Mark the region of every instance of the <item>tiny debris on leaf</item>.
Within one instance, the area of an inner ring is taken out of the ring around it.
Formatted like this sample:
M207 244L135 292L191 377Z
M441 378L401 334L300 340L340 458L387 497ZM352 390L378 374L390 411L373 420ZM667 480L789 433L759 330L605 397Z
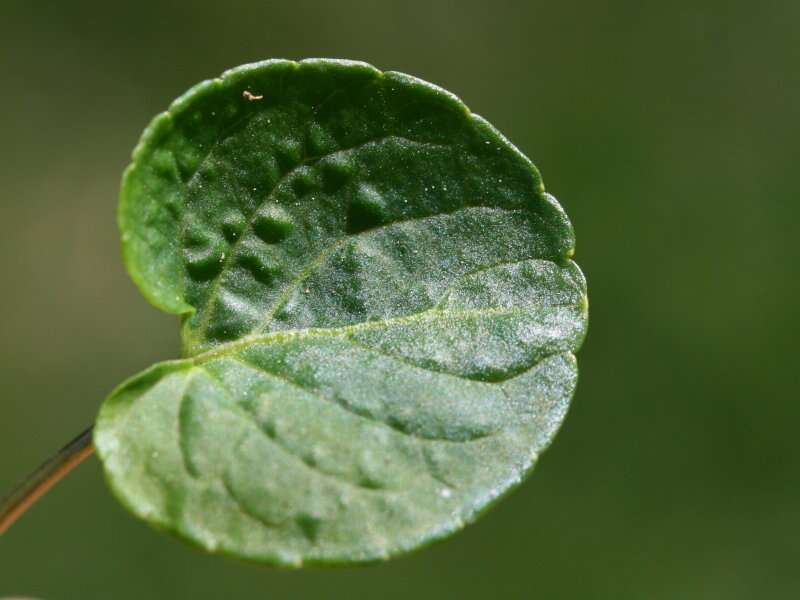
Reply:
M255 101L263 99L264 95L255 95L248 90L245 90L242 95L245 100L251 101Z

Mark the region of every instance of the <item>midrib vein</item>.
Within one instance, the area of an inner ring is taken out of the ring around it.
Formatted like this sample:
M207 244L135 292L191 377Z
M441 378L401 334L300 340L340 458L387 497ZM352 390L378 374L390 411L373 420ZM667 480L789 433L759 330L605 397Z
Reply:
M193 364L200 365L238 353L255 345L284 343L293 340L331 337L348 337L366 331L427 322L435 322L441 319L464 319L496 316L531 315L537 307L492 307L480 309L455 310L444 310L434 307L417 313L384 320L369 321L337 327L296 329L247 336L233 342L227 343L191 358ZM580 310L581 304L557 304L545 306L552 309L563 308L572 308Z

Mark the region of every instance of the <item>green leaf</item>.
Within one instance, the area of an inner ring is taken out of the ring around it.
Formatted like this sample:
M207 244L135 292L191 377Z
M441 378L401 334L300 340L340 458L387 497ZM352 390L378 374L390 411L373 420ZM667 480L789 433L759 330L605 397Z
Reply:
M103 403L94 439L113 492L135 515L213 552L279 565L371 562L403 553L455 532L524 478L559 427L576 384L575 356L588 322L585 281L570 257L575 244L571 225L555 199L546 194L536 168L496 130L449 92L404 74L379 71L363 63L329 60L271 61L240 67L190 90L148 126L123 181L119 218L126 266L146 297L161 309L181 316L184 359L157 365L122 385Z

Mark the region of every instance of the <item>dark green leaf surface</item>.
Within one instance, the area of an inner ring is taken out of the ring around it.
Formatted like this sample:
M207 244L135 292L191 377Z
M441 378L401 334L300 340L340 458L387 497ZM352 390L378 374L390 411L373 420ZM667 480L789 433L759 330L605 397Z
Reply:
M315 59L301 62L271 61L240 67L192 89L149 125L124 178L119 218L126 264L137 285L158 308L181 316L184 359L156 366L124 384L103 404L94 439L113 491L135 515L212 551L252 560L289 566L373 561L405 552L457 530L524 477L561 424L578 375L573 354L586 334L587 306L584 278L570 258L575 247L571 225L556 200L546 194L537 171L505 138L448 92L407 75L379 71L363 63Z

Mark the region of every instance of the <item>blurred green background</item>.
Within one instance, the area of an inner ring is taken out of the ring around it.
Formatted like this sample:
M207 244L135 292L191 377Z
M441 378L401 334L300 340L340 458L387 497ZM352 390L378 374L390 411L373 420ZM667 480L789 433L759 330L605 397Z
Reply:
M222 1L53 2L2 0L0 7L0 289L0 495L91 421L103 397L126 376L178 353L177 323L148 306L127 278L119 258L115 214L119 177L146 122L185 89L234 65L270 57L343 56L418 75L454 91L531 156L574 221L578 238L577 259L588 276L591 303L591 331L579 358L581 382L565 426L529 481L476 524L448 541L407 558L370 568L289 572L249 566L202 554L130 518L107 492L96 458L85 463L0 539L0 595L36 596L44 599L395 598L743 599L800 597L800 452L795 431L800 420L795 342L800 330L798 311L800 88L800 2L495 1L313 2Z

